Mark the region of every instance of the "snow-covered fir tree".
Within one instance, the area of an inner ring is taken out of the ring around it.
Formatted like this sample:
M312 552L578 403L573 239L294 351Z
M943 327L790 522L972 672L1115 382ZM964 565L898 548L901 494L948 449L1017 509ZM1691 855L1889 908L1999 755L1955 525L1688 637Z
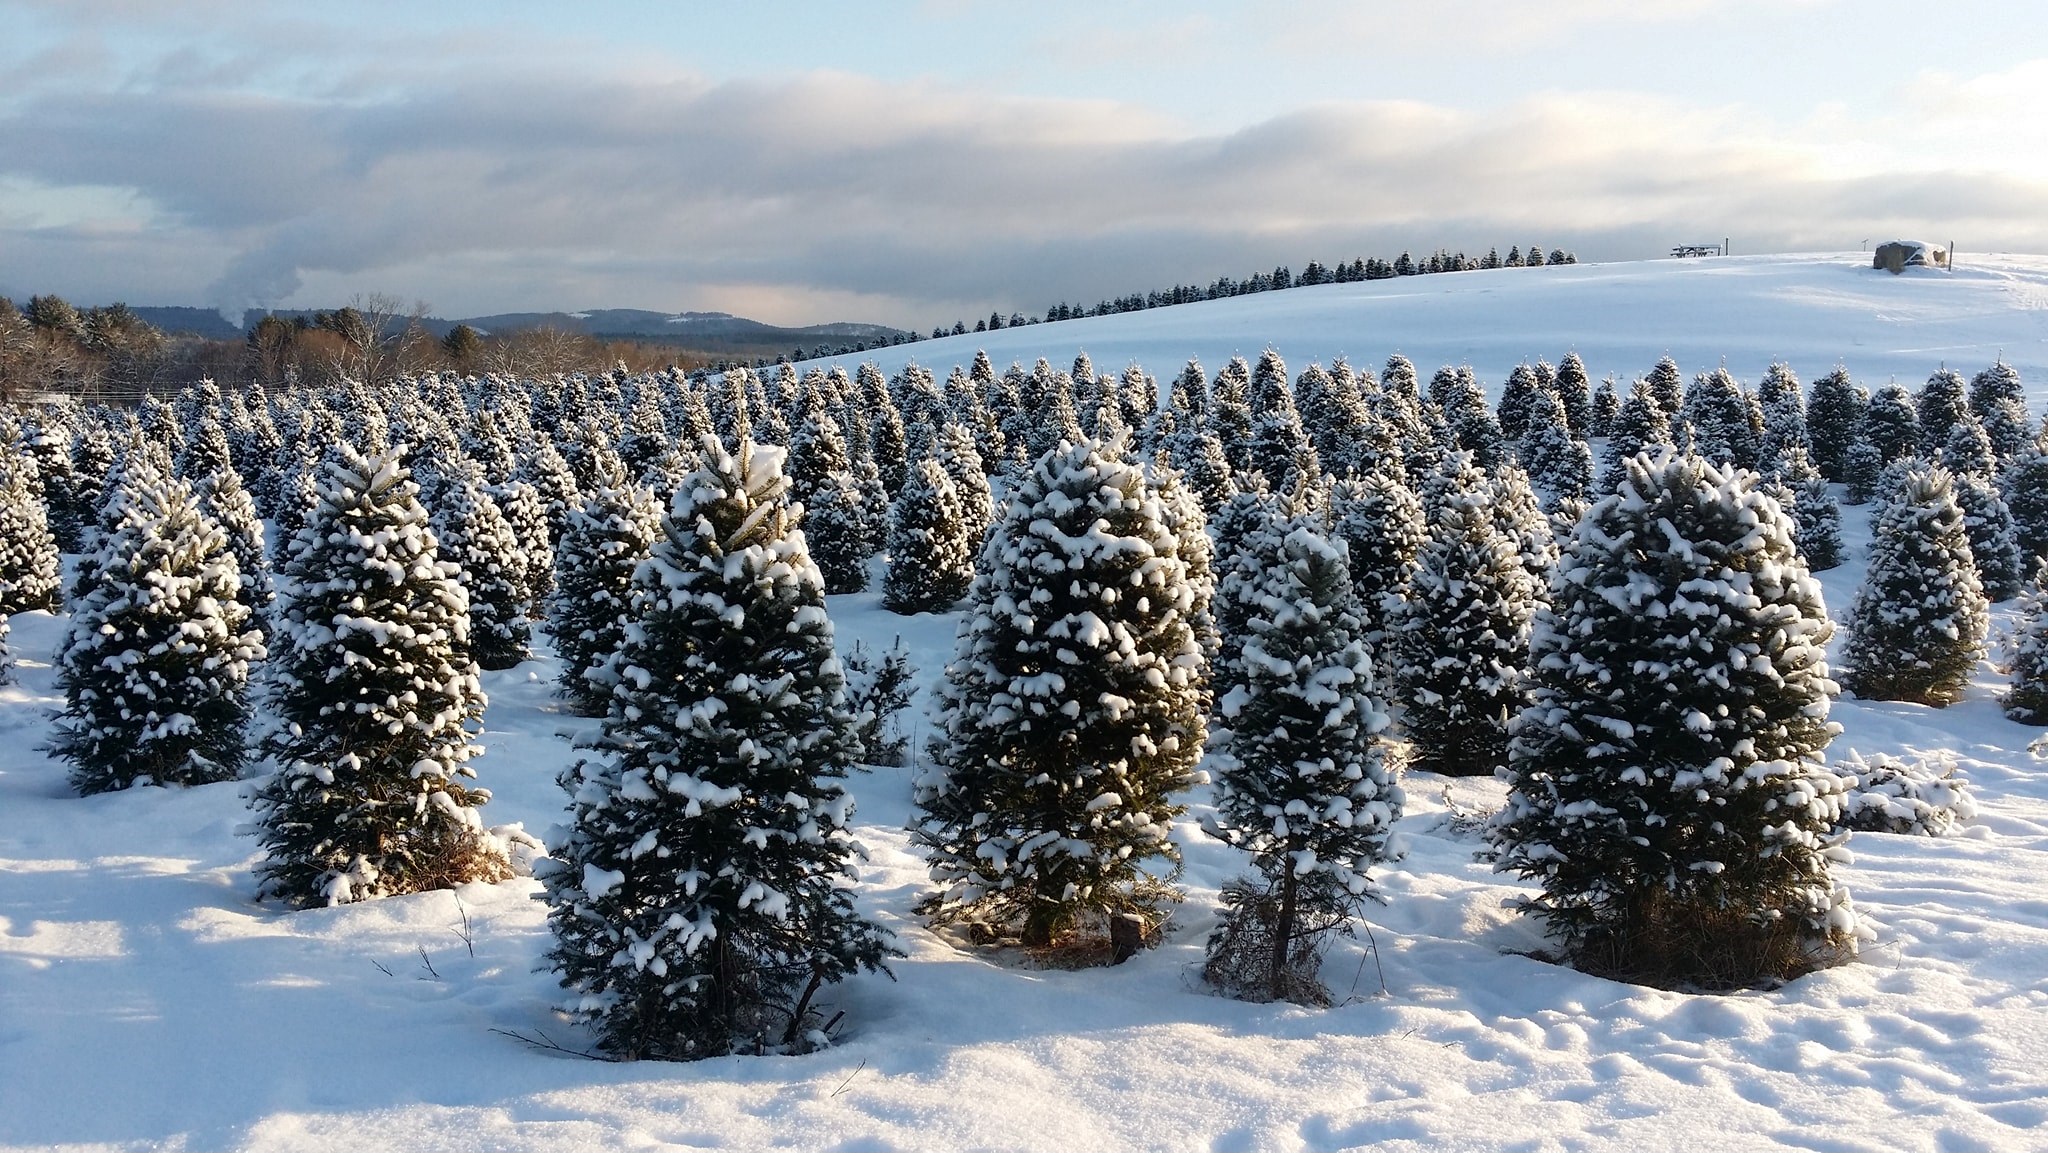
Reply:
M1416 557L1429 536L1419 499L1408 487L1392 477L1377 475L1337 481L1332 487L1330 506L1331 533L1347 545L1347 567L1357 604L1361 636L1385 678L1386 663L1381 657L1388 639L1388 615L1407 590Z
M1832 630L1817 585L1797 559L1790 522L1748 475L1681 454L1637 458L1619 491L1592 508L1566 546L1552 604L1540 615L1532 645L1531 700L1512 722L1509 801L1489 830L1500 868L1538 882L1543 893L1528 904L1582 968L1656 984L1729 988L1794 975L1855 944L1854 909L1829 874L1831 831L1839 815L1842 785L1819 761L1837 728L1826 719L1833 692L1823 650Z
M1794 521L1794 545L1811 572L1827 571L1839 566L1846 557L1841 534L1839 506L1826 480L1812 463L1804 450L1794 447L1780 455L1776 477L1784 492L1774 494Z
M1369 887L1368 868L1385 856L1390 825L1401 816L1403 795L1387 765L1379 735L1389 720L1375 693L1372 668L1341 541L1296 517L1259 570L1232 574L1218 596L1249 603L1255 624L1238 660L1220 673L1214 746L1221 753L1217 814L1211 830L1250 853L1274 904L1262 1000L1290 997L1293 962L1310 929L1345 918ZM1232 939L1220 932L1211 949ZM1253 915L1240 903L1237 917Z
M1610 374L1594 390L1591 401L1588 434L1591 438L1602 439L1609 437L1622 406L1615 379Z
M1762 470L1774 470L1781 455L1794 449L1809 451L1810 443L1805 400L1798 377L1788 364L1774 361L1768 368L1755 393L1755 400L1763 415L1762 440L1758 466Z
M1659 360L1644 379L1653 400L1676 431L1685 399L1685 389L1681 371L1675 360L1667 355Z
M1567 424L1564 408L1556 397L1545 389L1531 392L1526 407L1523 432L1516 448L1516 457L1522 469L1526 471L1545 511L1555 511L1562 502L1582 500L1591 492L1593 477L1593 457L1585 441L1574 438Z
M2023 600L2019 619L2007 642L2005 670L2011 678L2009 687L1999 700L2008 719L2027 725L2048 725L2048 592L2037 579Z
M57 542L49 527L46 505L33 486L32 462L23 456L0 461L0 616L57 607L60 595L60 557Z
M571 517L556 554L556 570L549 622L561 664L560 693L573 712L583 716L603 716L610 700L609 659L619 649L624 636L633 577L638 564L650 554L661 528L661 508L650 491L626 477L621 461L602 462L597 483Z
M1568 429L1574 438L1583 441L1593 434L1592 388L1589 375L1583 362L1575 350L1566 353L1557 368L1550 391L1556 396L1563 410Z
M1985 648L1989 611L1950 474L1938 468L1915 468L1878 514L1873 527L1868 572L1851 606L1843 685L1864 699L1911 701L1940 707L1958 700Z
M1285 498L1261 485L1236 493L1206 521L1213 547L1213 561L1218 587L1236 577L1248 580L1272 555L1290 513ZM1212 656L1218 669L1233 664L1250 632L1253 608L1247 601L1219 600L1212 606L1218 646Z
M1529 630L1539 602L1538 591L1516 545L1499 524L1494 483L1463 454L1446 461L1444 491L1427 541L1418 554L1407 594L1391 616L1386 651L1398 705L1416 768L1456 775L1486 775L1506 762L1506 720L1523 706Z
M926 457L913 469L893 505L882 596L884 607L903 615L945 611L964 596L974 576L974 557L980 541L972 537L968 518L947 470L934 457Z
M1214 435L1223 448L1233 473L1248 471L1258 467L1250 454L1254 412L1250 402L1250 365L1241 357L1233 357L1217 375L1211 385L1205 412L1207 431ZM1276 482L1281 478L1267 478Z
M534 616L543 616L552 593L555 579L554 541L547 506L537 487L526 481L512 479L487 487L486 492L497 505L511 531L518 558L524 561L518 577Z
M2011 461L2029 450L2035 434L2033 422L2027 408L2024 386L2018 372L2001 358L1991 366L1977 373L1971 382L1968 401L1971 410L1983 425L2001 462Z
M1863 436L1863 422L1870 399L1865 391L1854 383L1844 367L1838 367L1816 380L1811 388L1806 421L1814 464L1829 481L1846 482L1848 450Z
M456 566L467 595L469 624L466 651L484 671L508 669L529 658L531 593L527 585L528 558L504 515L485 489L481 469L466 459L451 460L442 468L435 489L427 494L440 560Z
M1921 430L1921 444L1929 448L1938 448L1946 444L1956 422L1968 415L1967 387L1961 374L1945 367L1934 372L1914 399L1913 405Z
M1503 385L1500 400L1494 411L1503 434L1509 441L1519 441L1528 427L1531 403L1535 393L1541 389L1535 369L1527 361L1513 367Z
M885 935L854 912L851 894L850 800L841 782L852 757L852 725L818 569L809 561L783 470L783 449L742 442L733 454L711 440L702 447L704 466L680 485L652 555L635 578L628 626L597 760L578 762L560 778L571 797L571 823L541 872L555 944L548 957L567 995L564 1010L592 1027L603 1052L625 1059L696 1059L743 1051L793 1051L824 1045L817 993L853 972L880 968L889 951Z
M1724 367L1698 376L1687 391L1679 419L1685 426L1690 450L1709 462L1731 464L1735 467L1754 470L1760 466L1763 450L1763 430L1751 420L1751 403L1740 384Z
M2037 443L2013 459L2000 473L1999 483L2014 522L2015 539L2021 553L2023 566L2030 571L2035 565L2048 562L2048 446Z
M1923 442L1921 424L1911 395L1902 386L1892 383L1878 390L1864 410L1861 439L1877 449L1880 462L1886 464L1916 454Z
M464 783L475 775L468 763L481 751L473 739L486 704L474 662L465 656L469 623L466 594L456 566L440 561L428 514L395 452L366 458L344 443L327 469L319 502L281 572L277 652L269 663L270 700L280 723L264 744L281 768L251 793L265 856L257 868L263 895L296 906L328 905L504 878L511 872L505 847L485 829L476 810L490 794Z
M1649 383L1639 379L1634 384L1627 399L1622 402L1610 427L1597 492L1605 494L1615 492L1628 475L1628 463L1644 451L1674 445L1670 423Z
M934 443L936 458L951 480L961 506L971 555L978 554L994 516L994 502L985 467L971 429L960 422L948 421L939 427Z
M239 576L238 599L250 612L249 622L252 628L264 631L274 594L262 524L252 498L244 486L239 472L230 464L194 483L195 493L206 516L220 527L226 535L228 547L236 558Z
M249 628L249 610L242 602L238 566L225 532L206 515L188 483L141 463L126 470L112 498L107 531L99 536L92 580L74 607L69 630L57 656L58 684L66 699L49 749L70 764L70 784L87 795L145 785L194 785L230 780L238 775L246 754L249 663L265 655L260 633Z
M1206 728L1202 710L1206 661L1191 618L1195 602L1180 544L1166 527L1168 514L1139 469L1096 444L1082 443L1045 455L1026 478L983 552L952 662L939 691L938 732L930 751L931 769L918 780L915 840L925 848L938 889L919 907L938 922L976 919L1019 934L1026 945L1046 945L1104 915L1126 912L1153 919L1176 896L1169 879L1178 854L1167 833L1181 807L1174 795L1193 784Z
M2026 571L2013 517L1998 488L1981 476L1962 472L1952 472L1956 501L1962 513L1972 555L1984 595L1989 602L2001 602L2018 596L2023 589Z

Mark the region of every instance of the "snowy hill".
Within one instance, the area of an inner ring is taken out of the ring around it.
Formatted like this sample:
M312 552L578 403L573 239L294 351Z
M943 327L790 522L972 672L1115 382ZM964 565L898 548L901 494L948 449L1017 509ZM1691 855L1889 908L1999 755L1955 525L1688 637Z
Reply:
M1736 376L1753 382L1773 360L1786 360L1808 381L1840 363L1873 388L1893 376L1913 388L1943 363L1970 373L2001 356L2017 368L2036 396L2048 396L2048 258L2033 256L1966 257L1954 273L1915 267L1899 277L1870 267L1865 253L1808 256L1749 256L1474 271L1300 288L1139 312L922 341L842 359L873 360L888 373L912 359L941 376L985 348L997 368L1043 356L1062 369L1085 349L1099 371L1118 371L1133 359L1164 381L1194 356L1213 374L1234 354L1253 360L1270 344L1293 364L1344 356L1356 367L1377 366L1395 351L1408 356L1425 376L1442 364L1469 364L1495 387L1515 364L1577 351L1596 380L1611 372L1625 384L1668 353L1688 375L1725 363Z
M12 620L20 683L0 688L0 1148L11 1149L1143 1149L2005 1149L2048 1148L2048 761L2029 751L2041 731L2006 721L1993 699L2007 679L1984 663L1963 701L1947 709L1842 699L1832 715L1846 730L1831 753L1947 755L1975 787L1979 817L1953 838L1858 833L1840 876L1879 935L1858 960L1767 991L1695 996L1606 981L1530 958L1544 939L1503 903L1531 891L1476 859L1475 817L1501 803L1499 782L1409 775L1404 859L1375 870L1385 899L1358 937L1336 945L1322 975L1339 1002L1329 1009L1238 1003L1205 992L1197 975L1220 888L1246 860L1195 826L1211 797L1200 790L1174 836L1186 855L1186 896L1159 946L1114 969L1034 970L955 948L910 911L930 882L906 835L912 769L882 767L854 777L862 912L898 935L895 977L859 976L827 994L845 1018L832 1048L810 1056L613 1065L531 1047L508 1034L588 1044L549 1012L559 990L537 967L551 940L530 879L295 913L258 902L241 785L75 796L44 752L62 617L30 612ZM1970 374L2003 352L2039 403L2048 396L2048 258L2013 257L1893 278L1851 254L1506 270L1321 287L939 340L868 354L890 372L911 356L941 375L985 347L999 366L1044 356L1063 367L1083 348L1107 372L1135 359L1164 380L1194 355L1213 373L1229 356L1279 348L1294 371L1341 353L1363 368L1403 351L1422 369L1468 361L1494 387L1515 362L1578 350L1594 376L1640 374L1668 351L1690 372L1722 362L1751 382L1777 357L1811 380L1841 360L1864 383L1919 383L1942 362ZM493 791L487 819L543 831L565 813L557 777L596 724L564 713L551 695L559 665L544 642L538 659L483 678L491 699L476 783ZM840 651L904 637L927 691L950 654L956 616L894 617L868 593L830 598ZM1848 562L1820 578L1837 620L1855 592L1869 544L1869 509L1844 509Z

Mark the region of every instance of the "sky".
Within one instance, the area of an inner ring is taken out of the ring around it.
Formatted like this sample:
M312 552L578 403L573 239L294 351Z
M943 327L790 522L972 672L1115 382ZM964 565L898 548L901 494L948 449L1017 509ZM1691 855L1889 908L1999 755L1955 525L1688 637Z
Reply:
M1674 243L1732 240L1736 252L1847 251L1896 236L1956 243L1961 251L2048 252L2048 4L1882 0L1316 0L1293 3L872 0L859 4L530 3L514 0L288 5L215 0L0 0L0 294L56 293L78 303L327 308L372 293L424 302L441 317L620 307L724 311L784 325L856 320L917 328L1322 260L1538 244L1597 261L1661 257Z

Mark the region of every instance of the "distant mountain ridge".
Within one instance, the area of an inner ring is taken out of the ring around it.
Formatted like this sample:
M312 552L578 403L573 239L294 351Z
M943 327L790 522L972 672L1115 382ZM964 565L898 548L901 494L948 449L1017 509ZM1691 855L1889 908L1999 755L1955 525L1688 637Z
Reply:
M439 339L460 323L488 334L531 328L550 327L600 338L629 339L698 348L720 349L763 346L786 349L796 345L814 345L822 341L868 343L895 337L901 330L877 324L838 322L799 327L776 326L721 312L670 313L635 309L605 309L580 312L509 313L454 319L423 317L423 326ZM318 309L246 310L239 328L214 309L174 306L130 306L135 315L167 333L188 333L212 340L241 339L264 315L311 319Z

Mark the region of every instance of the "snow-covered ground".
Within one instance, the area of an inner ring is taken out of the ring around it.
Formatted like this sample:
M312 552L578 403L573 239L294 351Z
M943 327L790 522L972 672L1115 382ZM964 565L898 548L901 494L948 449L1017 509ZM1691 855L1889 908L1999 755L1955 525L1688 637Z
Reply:
M1974 785L1981 815L1961 836L1937 839L1858 833L1844 878L1880 934L1859 960L1771 991L1700 997L1630 987L1534 961L1535 928L1501 906L1521 888L1475 861L1470 818L1499 802L1498 783L1410 775L1405 860L1379 870L1385 897L1362 936L1334 948L1323 975L1341 1003L1328 1010L1237 1003L1206 994L1195 977L1219 887L1244 861L1194 828L1204 793L1180 830L1188 894L1161 947L1115 969L1043 972L960 951L921 927L908 910L927 880L906 839L910 769L879 769L856 778L864 911L899 934L895 979L862 976L832 992L846 1016L834 1048L804 1057L613 1065L532 1049L508 1032L582 1043L551 1016L552 979L534 970L548 936L529 880L291 914L257 904L237 785L76 798L42 753L61 618L28 613L13 620L21 684L0 690L0 1146L219 1150L516 1149L1433 1149L1964 1150L2048 1148L2048 763L2027 751L2041 732L2005 721L1992 700L2004 679L1985 665L1965 701L1946 710L1842 700L1837 752L1950 753ZM1493 384L1515 360L1578 349L1594 375L1640 373L1668 350L1689 370L1720 362L1751 379L1778 356L1810 380L1840 359L1865 383L1919 382L1943 360L1970 374L2002 350L2041 402L2048 366L2048 259L2025 258L1893 279L1853 255L1482 272L1313 289L918 344L912 352L940 374L985 345L998 362L1088 351L1104 370L1136 357L1162 379L1195 354L1213 371L1232 353L1279 347L1295 370L1341 351L1363 366L1401 349L1423 369L1467 359ZM491 700L479 780L496 794L486 816L545 830L564 809L554 778L589 725L552 705L552 659L485 676ZM831 599L842 648L903 636L928 686L950 651L953 617L896 618L866 594ZM1849 603L1868 543L1868 509L1844 510L1850 563L1821 578L1836 613Z

